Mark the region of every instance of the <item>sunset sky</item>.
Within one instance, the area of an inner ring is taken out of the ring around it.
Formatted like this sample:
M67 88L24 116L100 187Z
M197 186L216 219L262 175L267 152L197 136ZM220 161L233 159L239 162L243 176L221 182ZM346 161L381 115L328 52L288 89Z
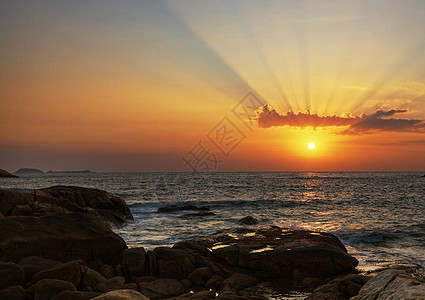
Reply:
M44 170L143 171L192 171L192 163L209 163L210 171L425 171L425 1L182 1L0 1L0 168L13 172L22 167L32 167ZM307 147L309 143L315 143L313 151ZM244 107L252 110L240 115Z

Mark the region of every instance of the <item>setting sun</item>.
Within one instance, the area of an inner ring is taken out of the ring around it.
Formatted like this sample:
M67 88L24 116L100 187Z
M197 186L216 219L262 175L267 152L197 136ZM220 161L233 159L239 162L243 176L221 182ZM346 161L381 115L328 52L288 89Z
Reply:
M315 148L315 144L313 143L309 143L308 146L309 149L312 150Z

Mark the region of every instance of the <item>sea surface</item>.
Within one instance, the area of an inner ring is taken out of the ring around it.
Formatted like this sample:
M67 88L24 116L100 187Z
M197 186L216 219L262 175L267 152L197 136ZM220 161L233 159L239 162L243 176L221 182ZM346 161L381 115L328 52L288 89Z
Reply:
M9 188L41 188L57 185L73 185L100 188L120 196L127 202L135 219L116 231L131 246L142 246L150 249L159 246L170 246L181 240L210 234L222 229L238 227L238 220L246 216L254 216L264 225L274 225L284 228L316 230L333 233L341 239L350 253L359 260L359 269L366 271L397 264L412 264L425 267L425 180L422 173L217 173L200 176L188 173L82 173L80 174L53 174L31 175L15 178L0 178L0 187ZM197 217L180 217L191 212L157 213L157 209L167 205L188 205L207 206L215 215Z

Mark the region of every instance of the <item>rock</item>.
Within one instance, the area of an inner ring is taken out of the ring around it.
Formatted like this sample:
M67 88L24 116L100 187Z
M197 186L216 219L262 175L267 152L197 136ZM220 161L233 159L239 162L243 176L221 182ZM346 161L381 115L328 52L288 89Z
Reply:
M180 295L180 294L184 293L184 288L182 284L175 279L167 278L162 278L154 281L148 282L142 282L139 284L139 288L143 295L153 300L163 298L167 298Z
M337 278L327 283L316 288L314 291L306 300L318 300L327 299L331 300L333 299L337 300L344 299L349 299L354 296L357 295L362 286L366 283L369 278L368 277L356 274L348 274L348 275Z
M195 268L195 258L189 253L185 251L166 247L158 247L153 250L156 258L157 270L157 277L167 278L182 279L187 277Z
M180 280L180 282L183 286L185 291L188 292L191 290L192 286L192 281L188 279L184 279Z
M375 277L371 278L360 290L357 296L351 298L354 300L361 300L374 299L378 300L391 299L401 299L406 300L425 299L425 277L423 274L412 276L412 274L402 270L392 269L388 269L378 273Z
M26 282L30 281L35 274L45 269L48 269L59 265L63 263L53 260L49 259L45 259L37 256L31 256L23 259L18 262L18 266L19 264L23 269L25 273L25 278Z
M192 205L178 206L174 205L170 205L168 206L162 207L157 210L157 213L166 213L180 211L185 211L189 210L196 211L209 211L209 208L207 207L199 207Z
M207 289L211 289L215 291L218 291L221 285L223 280L224 280L223 278L217 275L213 275L205 284L205 286Z
M114 268L112 266L108 265L102 265L100 269L99 268L99 273L105 277L106 279L110 279L110 278L114 277L115 273L114 272Z
M239 220L238 221L238 222L246 225L254 225L258 224L258 219L255 218L251 216L247 216Z
M122 265L124 269L125 274L128 276L141 276L146 274L147 273L145 269L146 252L144 248L140 247L141 248L136 248L126 249L123 253L123 258Z
M195 285L200 286L204 286L207 280L211 278L213 275L213 274L212 270L208 267L201 267L203 268L198 268L193 271L189 274L187 278Z
M132 289L137 290L137 284L133 283L127 283L125 282L125 278L121 276L116 276L109 279L105 282L102 282L97 285L94 289L94 291L104 293L115 290L124 289Z
M16 205L12 211L10 215L12 216L31 215L32 213L32 208L27 204L23 205Z
M22 286L16 285L17 286L13 286L1 289L0 292L0 299L5 300L25 300L26 298L26 292L24 288Z
M43 174L45 173L41 170L34 168L22 168L18 170L13 174L22 175L36 175Z
M186 299L197 300L206 300L215 298L215 294L213 291L207 290L203 290L196 293L191 296L186 298Z
M25 275L23 269L18 265L14 263L10 262L4 263L5 262L0 262L0 289L16 285L21 285L25 284Z
M103 262L114 266L121 261L121 254L127 247L124 241L117 235L111 231L109 227L98 220L95 216L83 213L74 213L70 214L62 214L50 215L39 217L27 216L0 218L0 260L7 261L18 261L29 256L38 256L58 260L80 259L85 261L90 264L94 259L101 259Z
M222 288L228 287L234 290L238 291L249 287L255 285L259 283L258 279L249 275L244 274L240 273L234 273L233 275L226 279L221 283Z
M80 288L83 289L88 287L94 289L98 284L102 283L107 282L106 278L96 271L92 269L85 266L81 266L81 275Z
M122 290L117 290L106 293L101 295L91 299L95 300L149 300L148 298L136 291L129 289L124 289Z
M92 299L102 294L95 292L75 291L64 291L55 295L50 299L53 300L85 300Z
M177 243L173 248L177 249L196 250L202 255L211 257L216 261L221 261L230 266L248 268L259 272L263 271L271 275L290 277L294 274L306 277L329 276L336 275L351 271L357 266L358 262L355 258L348 254L346 249L340 241L332 234L298 230L282 230L276 227L268 227L264 226L257 228L242 228L224 231L208 236Z
M75 287L71 282L55 279L42 279L36 284L30 287L30 291L34 292L34 300L38 300L51 299L55 295L60 293L64 291L76 291Z
M0 189L0 212L5 216L10 216L17 205L23 205L26 207L20 207L15 210L15 215L19 213L19 215L31 213L31 215L40 216L56 213L85 212L96 216L105 222L114 226L119 227L127 220L133 220L131 213L124 200L105 191L97 189L67 186L55 186L53 187L38 190L20 189ZM29 205L31 211L27 210Z
M12 174L2 169L0 169L0 177L4 177L17 178L18 176Z
M79 260L66 263L47 269L45 269L35 274L32 278L32 283L36 283L41 280L46 278L53 279L57 279L71 282L76 288L79 284L81 279L80 264Z

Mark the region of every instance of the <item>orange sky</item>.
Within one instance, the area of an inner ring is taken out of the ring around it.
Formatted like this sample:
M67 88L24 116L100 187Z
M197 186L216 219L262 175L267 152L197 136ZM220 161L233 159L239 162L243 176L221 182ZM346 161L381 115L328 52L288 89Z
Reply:
M103 1L86 3L22 1L0 3L0 168L13 172L22 167L61 170L91 169L95 171L191 171L181 158L194 158L191 152L199 141L219 162L211 171L425 171L425 55L425 21L423 17L425 3L416 1L362 1L337 3L333 1L230 1L203 3L192 1L149 1L120 5ZM260 128L254 119L252 131L231 110L250 92L282 117L291 111L311 116L364 117L363 126L313 126L304 120L296 126L280 121L266 128ZM211 138L225 116L244 137L233 149L234 141L223 154ZM377 112L389 112L395 110L401 112L373 119ZM317 145L313 151L306 147L311 141Z

